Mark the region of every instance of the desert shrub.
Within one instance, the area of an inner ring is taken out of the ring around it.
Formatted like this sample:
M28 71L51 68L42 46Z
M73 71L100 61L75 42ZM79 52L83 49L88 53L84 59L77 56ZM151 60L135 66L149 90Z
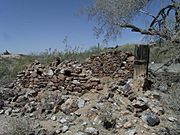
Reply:
M134 51L135 45L133 44L127 44L125 45L119 46L118 49L124 52L129 52L134 53Z
M155 45L150 47L150 61L152 61L156 63L163 63L168 61L168 60L176 58L178 55L179 57L180 51L180 45L178 44L173 43L168 41L162 41L162 43L158 43ZM124 52L130 52L134 53L135 44L127 44L125 45L119 46L118 49Z
M114 129L114 128L116 124L117 117L118 116L114 115L114 111L113 108L114 108L111 104L107 103L106 102L104 106L107 106L105 107L101 107L99 111L99 117L101 121L103 127L108 130L113 129Z
M105 51L103 50L105 49L101 48L94 46L95 47L91 47L90 49L82 51L72 50L74 51L64 52L59 55L61 56L63 60L71 59L72 60L76 60L81 63L84 62L85 59L93 55L98 54L101 52Z
M9 83L15 78L19 71L23 70L26 67L24 66L32 62L33 60L34 59L26 56L22 56L24 57L16 58L6 58L0 59L0 83L1 85Z
M161 43L157 43L155 46L151 47L150 52L150 61L153 61L157 63L163 63L168 61L172 59L174 59L178 56L180 56L179 53L180 55L180 45L176 43L173 43L168 41L164 41Z

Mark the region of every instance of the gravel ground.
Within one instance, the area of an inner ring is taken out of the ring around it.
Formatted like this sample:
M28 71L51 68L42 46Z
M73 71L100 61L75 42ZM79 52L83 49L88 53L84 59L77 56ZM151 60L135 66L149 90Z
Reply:
M12 126L11 128L8 122L8 120L9 118L5 116L0 116L0 135L5 135L5 132L6 134L8 130L12 130Z
M8 116L2 115L0 115L0 135L23 135L27 134L31 132L31 126L28 120L24 118L16 118Z

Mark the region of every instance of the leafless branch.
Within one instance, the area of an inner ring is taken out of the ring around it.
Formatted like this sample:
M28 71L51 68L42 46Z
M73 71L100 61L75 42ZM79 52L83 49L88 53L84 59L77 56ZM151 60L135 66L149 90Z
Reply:
M169 37L163 33L162 32L151 29L147 29L149 30L142 29L138 27L131 24L125 24L120 26L123 28L129 28L133 31L131 32L138 32L142 34L149 35L158 35L166 39L170 39L170 37Z
M155 19L156 17L148 12L143 10L140 10L140 12L149 16L150 16Z

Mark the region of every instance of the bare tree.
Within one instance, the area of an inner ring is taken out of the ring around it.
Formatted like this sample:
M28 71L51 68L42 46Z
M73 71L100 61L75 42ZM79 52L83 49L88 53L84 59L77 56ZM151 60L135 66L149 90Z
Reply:
M105 35L106 38L114 37L118 36L121 32L123 28L127 28L131 29L132 32L138 32L144 35L158 36L166 40L169 40L178 43L180 42L179 36L180 34L180 2L177 1L179 0L170 0L170 4L163 8L159 10L159 12L155 15L143 10L145 6L149 4L149 3L154 0L94 0L94 3L87 9L89 17L91 18L95 18L98 22L98 27L95 27L95 32L97 36L101 35L101 34ZM152 17L152 20L148 27L149 28L144 29L132 24L132 21L135 16L140 13L140 12L149 16ZM173 18L174 20L173 25L172 23L170 28L169 25L169 17Z

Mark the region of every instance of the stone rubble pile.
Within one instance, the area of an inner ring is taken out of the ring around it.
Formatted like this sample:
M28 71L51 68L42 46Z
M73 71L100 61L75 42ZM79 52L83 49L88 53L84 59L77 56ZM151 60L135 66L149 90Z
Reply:
M124 77L129 78L127 77L132 77L133 70L133 66L134 56L130 53L126 52L126 53L119 51L110 51L108 52L104 52L98 55L98 56L96 55L92 56L85 61L84 66L86 69L91 70L94 76L102 77L103 76L110 76L114 78L115 77Z
M102 89L99 78L97 77L110 76L114 78L120 77L123 79L127 78L131 78L133 73L133 60L134 58L131 53L124 53L120 51L113 51L109 52L106 52L101 54L97 56L93 56L87 59L85 63L81 64L80 64L76 61L69 61L61 62L60 58L57 58L57 60L48 66L46 67L41 64L37 61L26 67L28 68L17 75L17 78L12 85L13 86L17 89L25 88L38 89L42 88L46 88L49 90L59 90L64 89L69 91L80 92L94 88L98 89Z
M81 93L84 90L88 90L92 88L93 87L93 83L90 87L91 82L98 82L98 80L90 80L90 77L88 73L82 73L84 72L82 66L76 62L72 61L74 62L62 63L58 64L60 65L54 66L50 66L46 67L42 65L38 62L36 62L28 66L26 70L22 72L17 75L17 78L12 85L13 87L17 89L28 88L36 90L45 89L50 90L48 91L61 90L67 90L71 92L77 92ZM89 85L88 83L89 80Z
M0 89L0 114L13 117L13 118L24 117L33 120L33 129L35 129L30 135L56 135L60 134L69 135L101 135L105 134L109 135L113 134L118 135L132 135L153 134L160 133L160 128L176 122L176 118L172 116L168 118L164 109L160 102L161 96L157 91L143 91L138 81L132 80L133 68L133 58L132 54L114 50L116 51L107 52L88 58L85 63L81 64L75 61L61 61L58 57L55 62L54 62L47 66L44 66L37 61L36 61L30 65L28 65L26 69L17 75L17 79L7 88ZM163 133L169 135L167 131L163 130Z

